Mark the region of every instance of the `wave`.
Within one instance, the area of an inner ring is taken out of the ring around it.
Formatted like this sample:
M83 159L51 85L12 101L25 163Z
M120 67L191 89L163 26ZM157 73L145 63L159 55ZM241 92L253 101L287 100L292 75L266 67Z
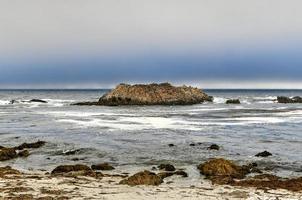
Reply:
M6 105L10 104L10 101L8 100L0 100L0 105Z

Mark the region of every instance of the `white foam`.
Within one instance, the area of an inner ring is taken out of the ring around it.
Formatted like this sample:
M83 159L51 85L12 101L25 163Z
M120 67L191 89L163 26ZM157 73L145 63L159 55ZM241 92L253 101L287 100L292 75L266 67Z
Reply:
M213 103L220 104L225 103L227 99L222 97L214 97Z
M10 101L8 100L0 100L0 105L6 105L10 104Z

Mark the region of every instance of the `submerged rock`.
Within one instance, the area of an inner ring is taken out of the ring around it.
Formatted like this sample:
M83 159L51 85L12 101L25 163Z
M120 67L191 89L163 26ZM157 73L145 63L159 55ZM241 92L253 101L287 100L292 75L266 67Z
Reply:
M28 150L23 150L22 152L21 150L18 154L19 157L28 157L30 154Z
M203 92L200 89L186 86L177 87L172 85L168 83L157 84L152 84L146 85L140 84L134 85L122 84L118 85L115 89L101 97L98 102L85 102L73 104L74 105L104 105L108 106L129 105L190 105L195 104L202 103L206 101L212 101L213 99Z
M94 176L96 175L94 171L89 167L85 165L79 164L75 164L77 165L61 165L55 168L51 173L51 175L55 175L70 176Z
M283 96L278 96L277 98L277 102L280 103L302 103L302 97L297 96L292 98L287 97Z
M4 161L16 158L18 157L17 153L14 148L4 148L6 147L0 149L0 161Z
M141 185L150 185L157 186L164 182L163 181L161 177L157 175L156 174L146 170L145 171L137 173L130 177L121 181L120 180L120 184L124 184L132 186Z
M115 168L107 163L100 163L102 164L93 165L90 167L94 170L105 170L103 171L108 170L114 170Z
M261 152L255 155L257 157L268 157L273 155L269 152L267 151L266 151L262 152Z
M174 166L170 164L162 164L157 167L161 170L170 171L175 171L176 170Z
M228 99L226 102L226 104L240 104L241 103L239 99Z
M181 170L177 170L179 171L171 172L161 172L157 174L157 175L163 179L164 179L171 176L176 175L178 175L184 177L188 177L188 175L185 171Z
M47 103L47 101L39 99L32 99L28 102L32 102L43 103Z
M217 144L213 144L206 149L210 150L219 150L220 148Z
M38 142L30 143L24 143L16 147L15 148L15 149L20 150L31 148L39 148L45 145L47 143L44 141L36 141Z

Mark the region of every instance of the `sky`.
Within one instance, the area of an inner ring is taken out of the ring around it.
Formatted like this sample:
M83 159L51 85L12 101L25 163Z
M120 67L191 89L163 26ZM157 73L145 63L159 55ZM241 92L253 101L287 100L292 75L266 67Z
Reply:
M0 88L108 88L122 82L131 83L170 82L178 85L187 84L203 88L302 88L302 0L136 0L0 0Z

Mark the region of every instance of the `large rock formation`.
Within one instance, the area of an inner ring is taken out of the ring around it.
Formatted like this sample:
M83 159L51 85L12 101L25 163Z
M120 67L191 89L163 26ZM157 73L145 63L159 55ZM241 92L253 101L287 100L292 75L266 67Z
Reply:
M104 105L108 106L129 105L188 105L201 103L205 101L212 101L212 97L203 92L199 89L188 86L175 87L168 83L164 83L160 84L153 84L145 85L141 84L135 85L121 84L111 91L100 98L98 102L85 102L73 104L76 105Z
M292 98L283 96L278 96L277 99L278 103L302 103L302 97L297 96Z

